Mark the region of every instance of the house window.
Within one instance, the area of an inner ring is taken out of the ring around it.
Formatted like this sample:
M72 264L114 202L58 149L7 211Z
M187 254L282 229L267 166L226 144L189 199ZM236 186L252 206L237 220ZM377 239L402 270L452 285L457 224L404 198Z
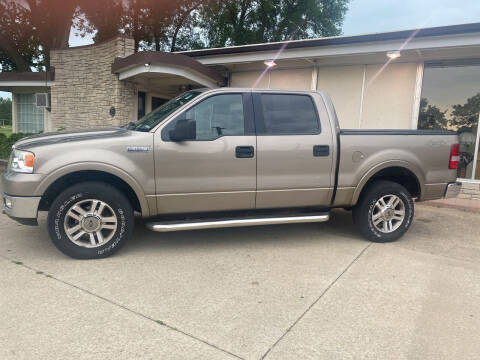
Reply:
M36 102L35 94L15 94L16 112L16 132L25 133L38 133L44 130L44 107L37 107Z
M418 123L418 129L441 129L458 131L460 142L460 160L457 177L467 179L480 179L480 167L478 149L478 143L479 139L478 128L480 112L480 65L472 63L468 64L457 64L450 62L425 65Z
M152 111L154 110L165 103L168 102L168 99L161 98L152 96Z

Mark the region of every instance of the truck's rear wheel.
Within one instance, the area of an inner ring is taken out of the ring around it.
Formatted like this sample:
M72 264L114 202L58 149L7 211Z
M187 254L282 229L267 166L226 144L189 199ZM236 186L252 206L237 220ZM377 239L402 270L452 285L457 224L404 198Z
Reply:
M372 241L377 242L391 242L396 240L402 236L410 227L414 214L414 206L412 198L408 191L401 185L397 183L389 181L379 180L369 185L365 192L361 194L359 201L353 209L353 218L354 222L363 236Z
M132 207L123 194L113 187L103 183L95 182L85 182L73 186L62 192L51 205L48 216L48 228L50 236L55 246L65 254L77 259L91 259L108 257L121 248L130 236L133 229L134 219Z

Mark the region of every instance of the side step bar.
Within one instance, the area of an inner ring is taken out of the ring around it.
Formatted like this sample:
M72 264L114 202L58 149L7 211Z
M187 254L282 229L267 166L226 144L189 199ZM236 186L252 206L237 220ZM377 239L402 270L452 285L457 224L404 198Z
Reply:
M250 217L222 219L207 219L193 220L175 221L155 222L147 223L147 226L150 230L158 232L166 232L188 230L208 229L215 228L238 227L265 225L279 224L296 223L324 222L329 220L329 212L323 213L313 213L284 216L278 216L274 217L270 216L258 217Z

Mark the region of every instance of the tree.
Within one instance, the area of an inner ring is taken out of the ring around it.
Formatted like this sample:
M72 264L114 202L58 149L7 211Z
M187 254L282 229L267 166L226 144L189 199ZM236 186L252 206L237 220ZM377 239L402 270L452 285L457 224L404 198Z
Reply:
M466 130L472 131L473 127L477 126L479 118L480 108L480 93L478 93L470 98L468 98L466 103L462 105L458 104L453 106L452 117L450 124L454 127L459 131Z
M164 50L174 51L185 48L189 49L196 48L203 45L200 39L199 29L197 28L198 20L198 9L202 6L208 3L208 0L131 0L136 6L130 9L129 14L130 22L131 26L126 26L132 29L130 33L135 40L135 28L140 35L146 48L153 48L157 51ZM135 20L138 18L140 26L136 26Z
M77 8L77 0L25 0L21 2L10 0L1 0L0 5L0 12L2 16L0 20L0 49L2 65L2 70L31 71L32 66L49 70L50 50L55 48L68 47L68 41L73 18Z
M124 9L122 4L122 0L82 0L79 7L80 15L74 25L74 26L79 32L80 36L84 36L87 34L91 34L95 33L93 39L95 43L107 40L119 34L122 27L122 19L124 15Z
M204 30L207 46L212 47L218 47L287 40L339 35L347 7L348 0L217 0L213 0L201 9L201 26Z
M57 48L65 48L69 46L68 42L73 21L77 8L77 2L80 0L25 0L29 9L28 15L35 32L35 36L38 40L43 58L43 65L47 71L50 69L50 50Z
M11 125L12 123L12 103L11 99L3 98L0 97L0 120L6 120L5 124L7 124Z
M446 116L445 116L447 111L441 111L438 107L434 106L428 104L428 100L425 98L421 98L420 105L420 109L418 123L418 128L426 130L446 130L448 122Z
M30 67L35 65L34 59L39 55L37 43L34 34L34 28L30 21L28 10L13 0L4 0L0 2L0 30L0 63L2 71L31 71Z
M50 49L67 47L72 25L80 35L93 34L95 43L109 39L122 33L132 36L135 41L135 50L150 48L173 51L211 47L216 47L336 35L340 34L340 30L347 7L348 0L60 0L0 0L0 64L3 71L31 71L32 67L50 69Z

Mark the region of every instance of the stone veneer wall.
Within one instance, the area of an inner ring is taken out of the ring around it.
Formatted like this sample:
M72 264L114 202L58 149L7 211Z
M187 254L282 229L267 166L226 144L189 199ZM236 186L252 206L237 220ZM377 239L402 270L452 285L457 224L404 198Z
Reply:
M55 84L51 89L51 103L50 130L81 128L116 125L120 125L135 119L136 103L136 89L134 84L126 81L119 81L117 75L111 72L111 65L116 57L124 57L134 53L134 40L120 36L104 43L74 48L51 50L51 64L55 69ZM114 118L109 114L111 106L115 107L116 112Z
M462 182L462 188L461 192L458 197L461 198L467 199L480 200L480 183L466 182Z

